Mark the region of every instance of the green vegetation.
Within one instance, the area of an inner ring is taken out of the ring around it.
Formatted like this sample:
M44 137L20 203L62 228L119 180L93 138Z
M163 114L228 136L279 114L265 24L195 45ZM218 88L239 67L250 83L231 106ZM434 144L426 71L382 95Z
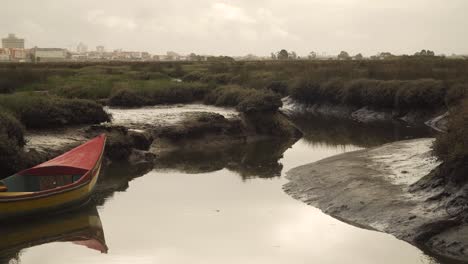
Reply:
M447 133L440 133L434 145L434 149L436 153L443 161L460 164L464 165L466 167L468 163L468 97L461 104L451 109L451 114L449 118L448 129Z
M462 95L458 88L459 84L455 85L454 90L451 94L450 99L444 100L449 90L443 81L428 79L423 79L407 81L401 81L395 80L389 81L381 80L361 79L345 81L341 79L335 79L319 83L307 78L301 78L292 86L291 93L292 97L299 101L311 104L318 103L325 103L351 105L360 107L365 106L380 108L392 108L397 110L406 109L431 108L439 108L444 106L444 102L454 103L460 99Z
M121 89L114 92L110 95L109 104L113 106L117 106L132 107L150 105L184 103L188 103L196 101L201 101L209 91L209 86L201 83L188 83L166 82L159 82L159 84L135 86Z
M95 102L89 100L75 99L67 99L54 96L49 96L45 94L16 93L14 94L0 95L0 106L20 120L23 125L28 128L48 128L68 125L89 124L110 121L110 118L100 105Z
M231 59L220 57L208 62L191 62L165 63L151 62L59 63L37 64L0 64L0 107L9 112L27 128L40 128L99 122L110 120L99 103L123 107L136 107L148 105L199 102L220 106L236 107L240 111L252 116L259 112L276 112L281 105L280 97L289 96L307 104L324 103L346 105L357 107L367 106L395 111L451 109L450 132L439 137L435 149L439 156L446 161L466 157L466 103L459 104L468 94L468 60L451 60L433 56L427 51L421 51L417 56L397 57L381 53L386 59L364 60L360 57L342 53L341 60L307 61L296 60L293 52L281 51L275 56L279 60L250 62L236 62Z
M205 97L204 102L207 104L211 104L219 106L224 106L235 107L238 111L247 113L254 112L275 112L282 106L281 97L277 94L269 90L262 90L258 89L244 88L238 85L229 85L225 86L221 86L213 90Z
M15 172L19 168L22 161L23 155L21 148L25 145L24 132L23 126L20 123L20 122L11 115L2 111L0 113L0 167L2 171L1 175L7 175Z

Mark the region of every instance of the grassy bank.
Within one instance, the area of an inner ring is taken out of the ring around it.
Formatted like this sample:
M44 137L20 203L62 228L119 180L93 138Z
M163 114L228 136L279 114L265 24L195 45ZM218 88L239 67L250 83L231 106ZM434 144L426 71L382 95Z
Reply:
M14 116L27 128L38 128L101 122L109 119L97 102L123 107L136 107L149 105L200 102L213 105L235 107L243 113L274 112L281 106L281 97L289 96L308 104L323 103L361 107L383 108L395 111L452 109L449 133L438 138L436 148L438 155L446 161L459 157L465 160L466 138L466 102L457 107L468 94L468 60L450 60L437 57L431 58L405 57L389 60L335 61L265 61L239 62L227 61L201 62L153 62L61 63L27 64L0 64L0 106Z
M24 158L24 154L22 148L25 144L24 133L24 129L20 122L12 115L2 111L0 114L0 168L2 172L0 176L4 176L13 173L20 168Z
M307 77L304 77L297 80L293 85L291 91L291 96L298 101L309 104L324 103L350 105L359 107L368 106L378 108L388 108L397 110L412 109L437 108L444 107L458 103L468 92L468 84L457 83L450 85L446 82L432 79L423 79L406 81L396 80L387 81L383 80L360 79L352 80L335 79L319 83Z
M69 125L90 124L110 121L108 114L103 110L102 106L93 101L78 99L69 99L43 94L21 93L7 94L0 95L0 106L2 110L9 113L16 118L27 128L47 128L64 126Z
M447 133L439 134L434 145L434 149L437 155L444 161L450 163L454 163L462 165L468 168L468 97L462 102L451 109L451 114L449 118L448 129Z

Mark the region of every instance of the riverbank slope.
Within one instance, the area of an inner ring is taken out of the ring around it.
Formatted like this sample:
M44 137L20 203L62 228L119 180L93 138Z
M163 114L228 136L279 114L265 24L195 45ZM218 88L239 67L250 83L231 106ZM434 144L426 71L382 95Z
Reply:
M388 233L408 242L423 248L433 254L457 260L468 260L468 254L465 250L468 246L468 236L463 235L468 232L468 225L464 223L460 209L450 207L453 197L449 195L442 195L443 184L429 188L414 188L422 181L428 181L426 175L438 166L439 162L432 156L431 151L432 139L417 139L386 144L382 146L343 154L292 169L286 174L289 181L284 187L285 192L297 199L316 207L328 214L345 222L361 227ZM449 213L455 210L455 214Z

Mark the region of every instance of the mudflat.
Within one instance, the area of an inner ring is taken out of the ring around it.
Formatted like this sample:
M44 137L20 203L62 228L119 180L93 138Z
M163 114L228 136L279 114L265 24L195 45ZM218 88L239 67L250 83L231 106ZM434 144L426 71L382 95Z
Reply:
M432 154L431 146L434 139L426 138L392 143L373 148L346 153L321 160L317 162L295 168L287 172L288 183L283 186L284 191L293 197L317 208L330 215L343 221L360 227L388 233L424 249L432 254L453 259L467 261L468 255L464 250L468 245L468 237L461 235L466 233L468 226L462 221L447 212L446 201L442 198L436 198L436 193L425 190L413 191L411 186L415 184L440 164Z

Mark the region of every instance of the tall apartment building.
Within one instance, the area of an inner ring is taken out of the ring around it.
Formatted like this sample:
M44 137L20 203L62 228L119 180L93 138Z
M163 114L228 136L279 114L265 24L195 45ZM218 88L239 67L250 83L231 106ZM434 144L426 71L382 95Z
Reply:
M15 35L16 34L9 34L7 38L2 38L2 47L5 48L24 49L24 43L25 43L24 39L17 38Z

